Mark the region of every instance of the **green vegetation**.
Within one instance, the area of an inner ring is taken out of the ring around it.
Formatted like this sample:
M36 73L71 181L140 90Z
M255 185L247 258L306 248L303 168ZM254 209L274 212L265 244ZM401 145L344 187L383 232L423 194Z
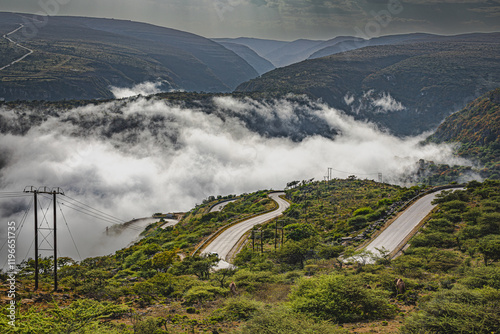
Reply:
M257 72L240 57L218 44L199 36L174 30L136 22L116 20L69 17L62 18L54 17L42 27L28 26L8 36L35 51L27 59L4 70L0 81L0 96L8 101L17 100L47 100L112 98L110 86L129 87L146 81L161 82L164 91L175 89L220 92L230 92L240 83L257 76ZM24 22L22 17L13 13L2 13L3 19L10 23L0 22L0 30L8 32L18 28ZM4 40L0 45L2 65L6 61L12 61L19 51L14 49ZM30 35L36 28L36 38L25 39L23 33L25 28Z
M218 260L213 256L185 256L202 238L225 223L271 207L264 191L244 195L215 216L207 210L220 199L211 197L188 213L178 226L164 230L153 226L140 242L113 255L86 259L78 264L68 258L59 258L61 292L51 293L51 258L44 258L40 260L41 292L32 292L33 260L22 263L18 277L18 328L14 331L9 327L5 316L0 317L0 330L4 333L32 333L36 325L38 333L348 333L363 328L386 333L493 333L500 327L500 319L498 315L500 280L500 181L470 182L465 190L445 191L435 199L439 208L431 214L423 228L410 242L410 246L396 259L380 258L373 264L358 263L350 265L338 259L343 251L346 257L356 252L355 246L363 241L373 222L381 221L383 225L401 204L422 191L421 187L405 188L352 178L327 182L291 182L287 195L293 204L277 225L273 222L261 227L263 231L264 252L253 251L250 243L236 256L234 263L239 267L212 272L209 268ZM284 244L274 249L276 226L283 227ZM403 278L406 287L405 291L397 291L395 278ZM228 286L232 281L237 286L235 295ZM1 313L5 314L9 311L3 306ZM359 217L364 217L363 223L358 222Z
M469 102L479 93L484 93L494 88L489 82L500 82L499 73L496 69L499 61L500 47L497 37L490 36L485 39L454 41L444 41L420 43L407 43L400 45L388 45L367 47L322 58L312 59L274 70L240 85L236 90L242 92L272 92L306 94L314 99L320 98L331 106L345 111L357 119L369 120L398 135L416 135L436 128L446 116L455 111L456 106L462 106ZM404 110L386 111L377 109L370 97L380 99L387 93L403 106ZM343 97L354 97L354 102L348 105L344 102Z
M443 143L459 143L456 152L459 156L479 162L483 167L479 172L482 177L493 179L500 179L500 87L480 97L472 102L464 109L448 117L440 126L433 135L428 138L428 142Z

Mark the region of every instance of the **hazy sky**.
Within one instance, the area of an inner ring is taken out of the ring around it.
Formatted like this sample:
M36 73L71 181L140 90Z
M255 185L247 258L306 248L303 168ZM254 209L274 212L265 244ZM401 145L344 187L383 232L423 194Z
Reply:
M37 13L115 18L145 22L186 31L208 37L237 37L242 36L286 40L292 40L300 38L319 39L326 39L341 35L353 35L372 37L395 33L403 33L416 31L449 34L480 31L484 32L500 30L500 0L294 0L125 0L0 0L0 11L7 11Z

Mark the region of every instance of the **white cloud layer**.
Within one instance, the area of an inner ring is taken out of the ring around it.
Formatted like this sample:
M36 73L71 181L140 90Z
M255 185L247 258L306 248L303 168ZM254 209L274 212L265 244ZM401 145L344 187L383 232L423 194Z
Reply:
M130 88L116 87L111 87L110 89L113 95L118 99L141 95L144 96L160 93L162 92L161 86L163 82L145 82L136 85Z
M299 121L296 114L297 104L286 100L266 104L248 99L238 100L226 97L214 100L216 111L211 113L167 104L163 101L139 98L127 103L120 101L88 106L49 116L38 125L33 125L25 135L0 134L0 191L22 191L25 186L34 185L60 186L71 197L124 220L149 216L156 212L186 211L210 195L237 194L265 189L282 189L288 181L314 178L322 180L327 167L358 174L362 179L366 173L375 180L378 172L383 173L385 182L398 182L401 176L415 169L415 162L421 159L450 164L465 163L452 156L451 146L419 145L424 136L402 139L380 132L374 125L357 121L334 109L319 104L307 111L309 117L316 117L338 135L333 139L318 135L309 135L299 142L284 136L273 137L256 133L248 128L240 117L250 111L263 116L263 124L279 122L284 128ZM126 237L106 238L103 233L107 224L62 207L82 256L105 254L124 246L131 240L135 231ZM27 202L20 203L13 199L1 199L0 214L2 221L14 220L20 223ZM27 253L32 240L32 212L21 234L18 260L22 260ZM75 251L63 224L60 234L60 254L76 257ZM7 124L11 124L21 114L14 111L0 111ZM44 204L40 210L47 210L49 199L42 198ZM334 173L335 177L346 178L346 174ZM6 228L0 227L3 236Z

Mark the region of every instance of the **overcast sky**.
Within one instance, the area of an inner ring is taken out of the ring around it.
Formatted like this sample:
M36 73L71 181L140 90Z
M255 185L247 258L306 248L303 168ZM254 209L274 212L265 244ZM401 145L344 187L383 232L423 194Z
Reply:
M50 14L101 17L123 19L145 22L186 31L207 37L250 37L285 40L293 40L301 38L316 39L327 39L342 35L353 35L369 37L398 33L417 32L428 32L442 34L500 31L500 0L294 0L54 0L0 0L0 11L34 13L45 12Z

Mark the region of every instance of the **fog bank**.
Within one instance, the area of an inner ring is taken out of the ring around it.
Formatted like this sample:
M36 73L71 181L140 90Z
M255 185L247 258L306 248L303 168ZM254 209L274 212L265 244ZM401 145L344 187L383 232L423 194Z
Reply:
M186 107L159 100L140 97L66 110L26 110L0 109L0 191L20 192L26 185L61 187L70 197L123 220L150 216L156 212L186 211L210 195L238 194L264 189L283 189L288 181L315 178L322 181L328 167L348 173L334 171L334 177L344 178L355 173L361 178L377 179L377 173L383 173L384 182L399 183L407 174L414 173L418 159L431 160L436 163L463 164L468 163L452 156L452 148L447 145L419 145L424 136L402 139L380 131L372 124L357 121L341 112L301 97L267 102L227 97L214 98L210 109ZM83 257L109 253L128 244L137 232L131 229L129 237L107 238L103 232L108 224L62 206L62 210ZM0 199L0 214L3 222L10 220L20 221L31 197ZM25 257L33 238L32 209L18 243L18 262ZM60 236L60 251L63 256L79 258L63 224ZM400 108L387 95L383 102L394 109ZM7 225L2 223L0 246L4 243ZM40 210L48 210L50 199L42 197L44 204Z

